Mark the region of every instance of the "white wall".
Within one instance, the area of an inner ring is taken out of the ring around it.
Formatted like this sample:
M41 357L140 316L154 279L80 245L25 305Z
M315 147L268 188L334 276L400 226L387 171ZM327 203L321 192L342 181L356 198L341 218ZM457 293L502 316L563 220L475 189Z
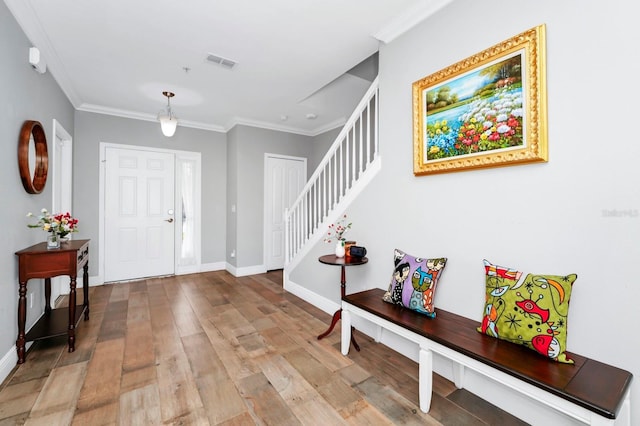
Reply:
M352 237L368 248L370 264L347 270L347 292L388 285L392 269L392 254L395 246L415 255L449 257L436 297L437 306L480 321L484 298L483 259L529 272L557 274L577 273L569 317L568 350L626 369L640 378L638 325L640 316L637 306L640 290L635 281L636 265L640 256L640 172L636 162L640 155L640 145L635 130L640 86L634 82L640 72L635 43L640 37L637 21L640 9L634 2L617 2L615 7L589 1L556 1L456 0L430 19L380 49L380 140L383 170L347 212L353 221ZM416 177L412 174L412 83L422 78L539 24L546 24L549 163L543 163ZM339 303L338 271L318 263L317 256L331 250L321 242L291 277L319 297ZM640 387L636 379L632 385L632 424L640 424ZM631 212L633 216L610 216L606 211Z

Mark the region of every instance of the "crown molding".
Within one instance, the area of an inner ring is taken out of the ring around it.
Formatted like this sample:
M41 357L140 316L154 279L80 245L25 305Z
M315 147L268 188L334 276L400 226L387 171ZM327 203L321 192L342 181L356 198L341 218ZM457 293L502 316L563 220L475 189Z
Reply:
M226 127L227 132L237 125L242 125L259 128L296 134L313 137L335 128L343 126L347 121L343 118L327 124L321 127L319 127L313 130L306 130L289 126L275 125L272 123L265 122L238 117L234 117Z
M178 127L184 127L226 133L237 125L241 125L302 135L314 137L333 129L343 126L347 120L340 119L310 131L292 127L274 125L271 123L236 117L225 126L179 119ZM114 108L111 108L93 104L85 103L76 108L79 111L109 115L118 117L144 121L157 122L157 116L152 114Z
M406 10L406 11L395 18L387 25L372 36L382 42L387 44L411 29L421 22L434 14L439 10L455 0L424 0L415 6Z
M125 118L145 121L158 122L157 116L149 113L143 113L115 108L111 108L98 105L90 104L85 103L76 108L79 111L115 116ZM227 130L221 126L179 119L178 126L226 133Z

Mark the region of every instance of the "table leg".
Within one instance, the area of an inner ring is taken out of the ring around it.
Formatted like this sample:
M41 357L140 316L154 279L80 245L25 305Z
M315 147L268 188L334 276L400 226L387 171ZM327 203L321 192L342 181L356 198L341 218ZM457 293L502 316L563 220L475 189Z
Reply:
M23 364L25 360L25 347L26 343L25 336L26 310L26 302L27 282L20 282L19 285L18 317L18 336L16 341L16 345L17 355L18 359L17 364Z
M334 313L330 326L324 333L320 334L317 338L319 340L325 337L331 333L337 323L341 318L342 309L340 309ZM341 299L346 295L346 277L345 266L341 264L341 277L340 281L341 285ZM360 352L360 348L355 339L353 332L353 328L352 326L351 342L356 350Z
M342 310L340 309L334 313L330 326L327 331L326 331L318 336L317 339L319 340L325 337L330 334L333 330L339 319L340 321L341 317L341 314Z
M76 277L72 276L70 280L69 309L68 307L69 313L68 336L68 352L73 352L75 349L75 322L76 300Z
M344 265L342 265L341 268L341 298L344 298L346 294L346 274L345 269L346 269ZM354 329L355 328L351 327L351 342L356 350L360 352L360 348L356 341L353 333Z
M45 307L44 309L45 315L49 315L51 312L51 279L49 278L45 278Z
M89 320L89 289L88 266L88 261L83 268L83 294L84 316L85 321Z
M354 334L354 327L351 327L351 345L352 343L354 347L359 353L360 349L360 348L358 344L355 339Z

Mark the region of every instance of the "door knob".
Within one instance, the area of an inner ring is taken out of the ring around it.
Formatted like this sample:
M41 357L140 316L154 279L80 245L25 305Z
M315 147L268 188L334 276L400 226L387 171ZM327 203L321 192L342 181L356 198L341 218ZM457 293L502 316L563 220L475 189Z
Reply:
M166 219L164 220L168 222L171 223L175 220L172 218L168 218L170 219Z

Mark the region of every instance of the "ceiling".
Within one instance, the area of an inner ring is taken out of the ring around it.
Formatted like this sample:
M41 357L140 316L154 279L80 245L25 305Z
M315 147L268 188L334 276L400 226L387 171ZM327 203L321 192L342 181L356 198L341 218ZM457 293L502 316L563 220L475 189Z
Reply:
M368 58L376 53L380 44L390 41L452 0L181 0L112 0L108 1L48 0L4 0L33 45L39 49L47 67L77 110L155 121L157 114L168 103L162 91L175 92L171 104L181 126L226 132L237 123L309 135L314 135L343 124L368 87L377 69L377 61ZM231 69L205 59L211 54L236 62Z

